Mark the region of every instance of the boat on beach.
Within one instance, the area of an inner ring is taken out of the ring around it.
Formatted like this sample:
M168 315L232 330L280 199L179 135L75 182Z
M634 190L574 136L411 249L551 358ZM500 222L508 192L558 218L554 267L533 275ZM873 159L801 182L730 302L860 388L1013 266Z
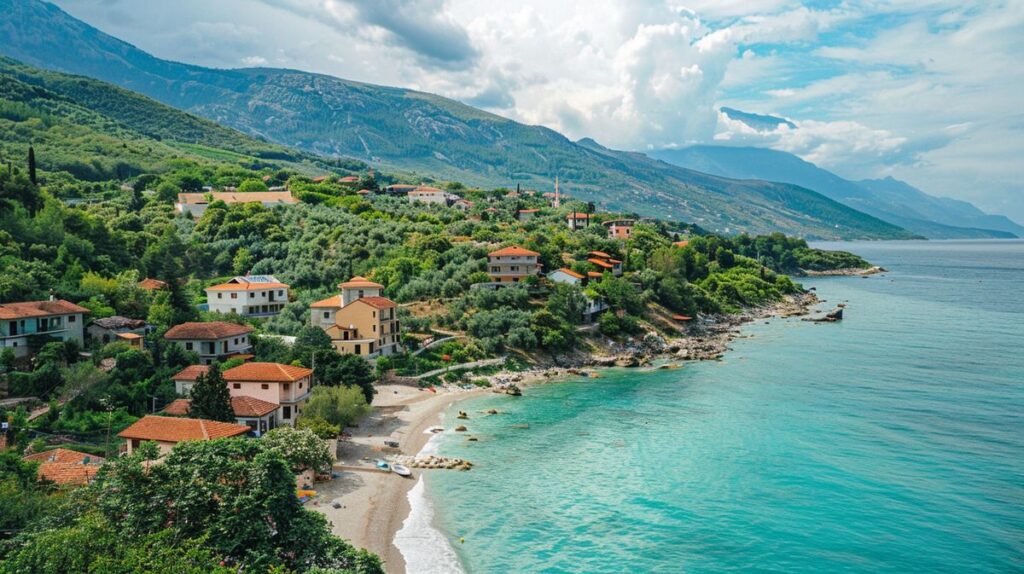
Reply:
M396 474L403 477L408 477L412 476L411 470L407 467L401 464L396 463L391 466L392 471Z

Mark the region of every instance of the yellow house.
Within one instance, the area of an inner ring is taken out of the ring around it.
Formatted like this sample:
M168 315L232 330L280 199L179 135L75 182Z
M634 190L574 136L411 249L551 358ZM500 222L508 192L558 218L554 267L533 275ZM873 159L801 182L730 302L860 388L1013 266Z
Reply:
M386 356L400 351L400 323L397 318L397 305L388 298L377 296L370 296L357 299L338 310L335 315L335 324L326 330L338 352L342 354L352 354L367 357Z

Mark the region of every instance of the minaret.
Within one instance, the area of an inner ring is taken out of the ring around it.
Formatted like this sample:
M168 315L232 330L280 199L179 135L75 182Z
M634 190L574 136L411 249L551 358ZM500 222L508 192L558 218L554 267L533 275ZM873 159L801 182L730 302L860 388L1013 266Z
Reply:
M559 181L556 175L555 182L555 195L553 205L554 209L560 207L560 198Z

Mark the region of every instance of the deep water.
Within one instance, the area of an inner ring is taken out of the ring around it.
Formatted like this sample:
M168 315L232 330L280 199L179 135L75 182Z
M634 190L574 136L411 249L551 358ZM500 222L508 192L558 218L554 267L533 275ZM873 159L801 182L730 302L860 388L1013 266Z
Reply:
M791 319L749 325L722 362L688 363L682 370L645 373L612 369L599 379L583 379L530 388L524 397L485 397L456 405L470 413L469 430L480 442L467 442L461 434L445 433L440 453L468 458L477 465L471 472L437 472L426 477L426 493L434 507L433 526L454 546L463 570L473 573L593 572L1024 572L1024 242L837 243L891 270L880 277L807 279L827 304L848 303L843 323L818 325ZM500 415L483 416L487 408L498 408ZM428 570L409 564L410 573Z

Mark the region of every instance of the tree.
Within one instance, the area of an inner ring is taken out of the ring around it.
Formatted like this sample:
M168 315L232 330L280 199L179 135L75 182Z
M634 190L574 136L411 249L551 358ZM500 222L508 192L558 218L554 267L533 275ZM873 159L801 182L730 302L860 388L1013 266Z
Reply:
M198 376L191 390L190 396L191 400L190 415L195 418L226 422L235 422L236 419L231 405L231 398L227 383L223 377L219 364L215 363L211 364L207 372Z
M341 428L337 425L332 424L325 420L319 417L307 416L303 412L296 421L296 428L304 429L308 429L322 439L330 439L335 438L340 434Z
M29 179L33 186L38 185L37 176L37 171L35 154L33 146L30 146L28 152L28 169Z
M351 386L338 386L334 387L318 386L313 389L303 411L303 416L323 419L329 423L344 428L370 412L370 409L360 388Z
M268 191L267 185L262 181L258 179L247 179L238 186L238 191L243 192L263 192Z
M295 428L283 426L271 430L260 439L266 448L280 454L288 463L293 473L297 474L308 469L319 470L329 467L333 461L327 442L321 438L312 430L305 428Z
M333 351L322 355L318 354L318 358L315 376L318 383L324 386L337 386L342 385L358 387L364 395L366 405L370 404L373 398L376 375L368 362L362 357L355 355L340 355Z

